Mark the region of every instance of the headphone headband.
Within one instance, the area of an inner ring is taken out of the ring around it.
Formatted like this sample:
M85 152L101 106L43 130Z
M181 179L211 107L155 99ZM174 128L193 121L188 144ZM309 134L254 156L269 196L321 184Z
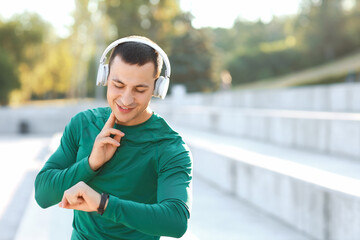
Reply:
M140 37L133 36L131 37L125 37L117 40L111 43L105 50L102 55L100 59L100 65L106 64L105 63L107 58L106 56L111 50L117 46L122 43L129 42L135 42L142 43L151 47L159 53L162 58L166 68L165 71L165 77L169 79L170 77L171 72L171 68L169 60L166 53L155 43L144 38Z

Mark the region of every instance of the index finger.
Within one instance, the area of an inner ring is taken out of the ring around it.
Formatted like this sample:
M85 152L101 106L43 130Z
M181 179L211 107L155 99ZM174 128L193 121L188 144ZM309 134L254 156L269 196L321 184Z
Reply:
M115 119L116 119L114 114L112 111L106 123L105 124L103 129L108 128L113 128L113 127L115 123Z

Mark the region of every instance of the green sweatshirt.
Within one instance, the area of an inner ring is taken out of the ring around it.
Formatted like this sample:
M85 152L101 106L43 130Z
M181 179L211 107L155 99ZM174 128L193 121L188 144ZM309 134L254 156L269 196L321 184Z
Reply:
M121 130L126 135L120 140L121 144L110 161L105 164L97 171L93 171L89 166L88 159L96 137L102 129L111 112L111 108L99 108L82 112L73 117L65 129L58 148L45 164L35 180L35 199L42 208L47 208L60 202L65 191L82 180L99 193L105 192L110 194L108 205L103 215L93 212L74 211L73 230L72 239L116 239L151 240L158 239L162 236L180 237L186 232L188 218L190 217L191 197L192 163L191 153L179 134L172 130L162 117L155 113L144 123L134 126L124 126L115 124L114 128Z

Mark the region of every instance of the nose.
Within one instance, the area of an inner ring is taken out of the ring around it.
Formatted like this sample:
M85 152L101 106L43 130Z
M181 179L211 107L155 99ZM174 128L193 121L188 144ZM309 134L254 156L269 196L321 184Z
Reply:
M132 92L129 90L125 91L124 91L121 97L121 101L124 106L131 106L133 104L134 100L134 98Z

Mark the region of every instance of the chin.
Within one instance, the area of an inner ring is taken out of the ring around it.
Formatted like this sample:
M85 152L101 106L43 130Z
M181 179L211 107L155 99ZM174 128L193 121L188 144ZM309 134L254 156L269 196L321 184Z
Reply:
M125 116L122 114L118 112L114 111L116 119L116 123L120 123L120 124L124 125L131 121L134 118L131 116Z

